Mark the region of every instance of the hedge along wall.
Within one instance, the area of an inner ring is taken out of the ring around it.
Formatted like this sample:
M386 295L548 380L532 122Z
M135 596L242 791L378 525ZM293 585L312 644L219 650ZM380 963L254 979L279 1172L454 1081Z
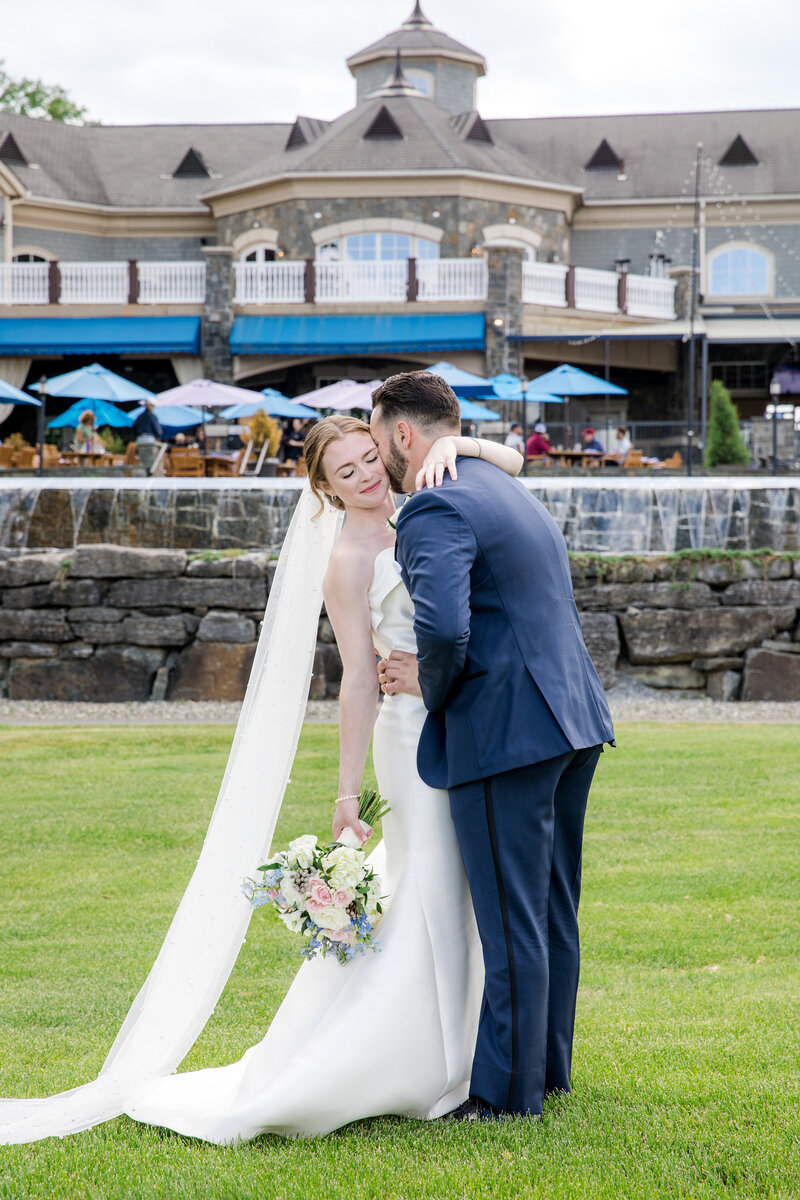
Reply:
M9 698L90 701L240 699L244 693L276 560L264 552L192 555L183 550L137 549L113 545L86 545L70 551L0 551L0 690ZM572 558L573 583L587 645L606 688L623 673L658 688L705 693L718 700L800 700L800 554L692 552L663 558ZM331 628L324 614L320 621L311 696L317 698L337 696L342 667Z

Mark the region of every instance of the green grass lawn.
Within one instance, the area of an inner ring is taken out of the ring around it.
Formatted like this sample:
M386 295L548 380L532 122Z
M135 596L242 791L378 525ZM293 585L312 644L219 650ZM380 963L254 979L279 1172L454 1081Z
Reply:
M360 1122L319 1141L288 1141L268 1136L234 1149L221 1149L119 1118L77 1137L0 1150L0 1198L217 1200L510 1197L562 1198L795 1197L800 1193L800 977L798 814L800 735L797 726L652 724L621 727L618 750L603 755L590 802L584 856L583 957L572 1096L548 1107L543 1121L513 1120L466 1128L388 1118ZM194 864L225 764L231 730L194 728L0 730L0 928L2 932L0 1014L0 1096L44 1095L88 1081L97 1073L132 998L152 962ZM292 940L277 922L258 915L217 1011L184 1065L196 1067L230 1062L261 1036L297 968ZM336 730L306 727L275 842L309 831L325 834L336 777Z

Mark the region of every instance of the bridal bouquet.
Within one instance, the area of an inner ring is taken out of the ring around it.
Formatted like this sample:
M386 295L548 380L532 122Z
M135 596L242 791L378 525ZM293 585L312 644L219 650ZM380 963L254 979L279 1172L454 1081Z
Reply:
M343 964L368 950L379 950L380 946L374 936L374 928L381 915L381 881L368 864L363 850L343 841L321 846L311 834L296 838L269 862L259 867L261 880L245 879L242 890L254 908L270 905L288 928L303 937L301 953L304 958L333 955ZM364 790L360 796L359 819L371 826L389 811L375 791Z

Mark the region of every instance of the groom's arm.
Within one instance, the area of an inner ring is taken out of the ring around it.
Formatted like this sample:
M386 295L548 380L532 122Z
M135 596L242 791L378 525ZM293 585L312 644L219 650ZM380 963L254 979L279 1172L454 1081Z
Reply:
M426 708L431 712L441 709L456 680L463 671L470 629L470 572L477 553L477 545L472 530L460 514L446 500L446 490L427 490L414 496L413 501L403 506L397 523L398 555L407 577L415 612L414 623L418 654L419 683Z

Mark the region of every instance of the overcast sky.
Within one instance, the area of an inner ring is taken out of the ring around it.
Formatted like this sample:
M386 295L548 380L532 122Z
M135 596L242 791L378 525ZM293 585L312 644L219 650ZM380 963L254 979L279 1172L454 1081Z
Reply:
M251 122L292 120L297 113L332 119L354 105L355 87L344 58L399 26L413 7L412 0L154 0L9 0L0 29L0 53L11 76L29 75L62 85L102 123ZM487 57L488 75L479 84L478 105L487 117L586 114L800 106L800 77L795 60L800 30L800 4L793 0L569 0L423 0L424 11L437 26Z

